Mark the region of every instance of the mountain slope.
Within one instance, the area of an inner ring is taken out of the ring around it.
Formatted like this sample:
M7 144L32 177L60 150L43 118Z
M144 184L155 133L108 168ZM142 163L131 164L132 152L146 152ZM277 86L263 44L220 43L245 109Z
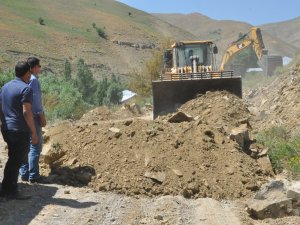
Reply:
M297 18L290 20L278 23L274 23L262 25L262 28L272 35L283 40L288 43L290 43L297 47L299 50L300 48L300 17L297 17Z
M202 15L198 13L186 14L188 15L180 14L153 14L161 19L166 21L187 31L192 33L200 39L210 39L216 42L220 49L220 55L222 55L227 46L238 38L240 32L243 33L247 33L252 25L245 23L236 21L224 20L221 21L212 19L206 16ZM278 38L274 37L264 30L262 30L264 42L270 54L277 54L281 55L292 56L296 53L295 46L284 42Z
M115 73L120 74L126 74L134 68L141 68L144 62L151 57L151 49L145 48L137 48L116 44L119 42L129 42L137 45L154 46L158 46L162 39L172 36L176 39L195 39L193 35L169 24L151 15L118 2L109 0L54 0L45 2L41 0L28 0L24 1L12 0L0 0L0 40L1 44L0 49L0 68L12 67L16 60L24 59L30 55L36 55L43 59L43 69L56 72L61 72L64 59L69 59L74 65L79 58L83 58L97 74L102 75ZM97 27L103 28L105 32L108 36L107 40L99 37L92 25L94 22ZM40 25L38 21L41 17L44 21L45 25Z

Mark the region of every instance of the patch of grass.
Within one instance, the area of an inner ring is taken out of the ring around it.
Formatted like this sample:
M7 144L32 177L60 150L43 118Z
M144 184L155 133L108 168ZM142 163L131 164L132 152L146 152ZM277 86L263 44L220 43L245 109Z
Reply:
M1 68L0 71L0 88L6 83L10 81L11 80L15 79L15 76L13 72L11 71L1 71Z
M286 129L280 126L277 126L263 131L257 134L257 141L265 146L269 148L269 155L272 165L276 172L280 172L284 170L284 169L288 170L291 174L293 178L300 176L300 135L298 136L290 137Z

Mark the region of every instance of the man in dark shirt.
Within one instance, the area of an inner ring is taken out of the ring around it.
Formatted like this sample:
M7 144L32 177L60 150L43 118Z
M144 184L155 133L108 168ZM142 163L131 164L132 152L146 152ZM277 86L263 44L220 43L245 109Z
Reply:
M27 62L18 62L15 68L16 79L5 84L0 91L0 106L1 130L4 140L8 146L8 159L4 171L4 175L0 195L9 199L28 199L18 193L17 183L19 170L21 165L29 151L30 141L30 133L32 138L32 143L38 143L38 138L34 122L32 111L32 103L33 95L32 90L28 85L31 76L30 71L30 67Z

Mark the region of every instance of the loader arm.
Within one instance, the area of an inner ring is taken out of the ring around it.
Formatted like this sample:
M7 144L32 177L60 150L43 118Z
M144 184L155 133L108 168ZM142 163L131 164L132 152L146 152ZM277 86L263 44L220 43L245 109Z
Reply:
M224 71L225 66L234 56L235 55L239 52L246 48L252 44L251 40L245 40L239 43L233 43L226 51L222 59L220 69L222 71Z

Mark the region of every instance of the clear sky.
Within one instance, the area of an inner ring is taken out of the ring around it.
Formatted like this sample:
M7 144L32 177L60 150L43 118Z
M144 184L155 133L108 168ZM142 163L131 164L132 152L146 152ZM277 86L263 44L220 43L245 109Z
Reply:
M119 1L138 9L151 13L187 13L198 12L214 19L220 19L235 20L247 22L253 25L259 25L267 23L282 21L292 19L300 16L300 0L119 0Z

